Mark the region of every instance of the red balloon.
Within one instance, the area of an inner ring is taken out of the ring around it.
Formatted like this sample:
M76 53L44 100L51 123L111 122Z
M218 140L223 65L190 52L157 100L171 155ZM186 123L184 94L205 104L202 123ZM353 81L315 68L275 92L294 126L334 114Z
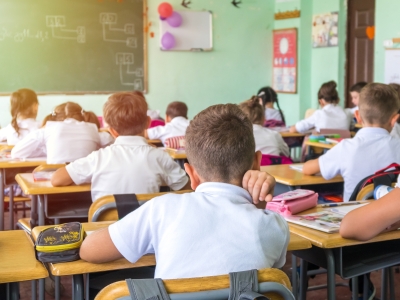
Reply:
M162 2L158 7L158 12L161 17L166 18L170 17L171 16L173 12L173 8L172 8L171 4L170 4L166 2Z

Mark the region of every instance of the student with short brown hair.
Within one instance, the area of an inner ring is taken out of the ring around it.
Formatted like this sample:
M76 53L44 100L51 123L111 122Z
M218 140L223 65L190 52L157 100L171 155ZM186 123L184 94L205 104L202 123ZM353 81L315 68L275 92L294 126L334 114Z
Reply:
M357 83L350 87L350 93L352 101L352 102L354 105L354 107L350 109L351 113L354 114L357 109L358 111L358 107L360 96L360 95L362 88L366 86L369 83L365 82L357 82Z
M147 115L147 103L143 95L139 92L122 92L111 95L104 105L104 117L109 126L109 131L116 139L114 144L98 151L94 151L88 156L75 161L64 168L59 169L53 176L51 181L54 186L62 186L74 184L92 183L92 200L94 201L102 196L113 194L135 193L140 194L154 193L159 192L161 185L167 185L173 190L188 189L190 185L187 175L170 156L167 152L149 145L144 137L144 132L151 120Z
M184 136L187 128L189 124L189 120L187 118L188 106L183 102L176 101L169 104L166 110L166 126L158 126L148 129L145 134L147 138L152 139L160 139L164 145L165 140L172 137Z
M133 263L147 253L155 253L157 260L155 277L164 279L208 276L226 274L231 272L274 267L279 268L284 265L289 236L288 225L281 216L271 211L258 209L252 202L258 202L258 196L254 198L247 192L249 179L255 175L256 181L266 187L261 199L271 199L273 186L272 182L265 184L270 178L266 173L251 170L253 165L259 165L259 155L255 153L255 145L252 133L252 124L235 104L212 106L202 111L192 120L186 135L186 148L189 163L185 164L185 168L191 180L191 185L195 192L183 194L169 194L155 198L106 229L95 232L86 238L80 249L80 258L95 263L101 263L124 257Z

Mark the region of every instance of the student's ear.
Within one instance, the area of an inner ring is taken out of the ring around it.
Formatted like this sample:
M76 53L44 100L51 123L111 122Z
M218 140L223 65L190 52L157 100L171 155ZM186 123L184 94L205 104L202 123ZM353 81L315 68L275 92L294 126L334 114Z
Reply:
M202 181L200 177L194 167L188 163L185 163L184 166L185 170L189 177L191 182L191 187L194 191L202 182Z
M261 164L262 154L260 151L256 151L254 155L252 170L258 170L259 172Z
M118 132L114 129L110 127L108 128L110 129L108 129L111 135L115 138L117 138L119 136Z
M391 128L393 128L399 117L399 114L398 113L394 115L393 116L390 121Z
M360 115L359 110L356 110L354 113L354 115L357 121L357 123L362 124L361 116Z
M149 128L150 124L152 120L150 116L147 116L147 123L146 128Z
M324 100L322 99L318 99L318 102L321 107L325 106L324 105Z
M171 118L168 114L167 116L166 114L165 123L167 123L171 122Z

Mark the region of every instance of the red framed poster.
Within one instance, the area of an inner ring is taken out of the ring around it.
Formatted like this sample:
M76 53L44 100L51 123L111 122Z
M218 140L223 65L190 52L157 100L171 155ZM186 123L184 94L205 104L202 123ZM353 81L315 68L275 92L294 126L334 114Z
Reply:
M273 30L273 87L276 92L281 93L297 93L297 28L290 28L288 29Z

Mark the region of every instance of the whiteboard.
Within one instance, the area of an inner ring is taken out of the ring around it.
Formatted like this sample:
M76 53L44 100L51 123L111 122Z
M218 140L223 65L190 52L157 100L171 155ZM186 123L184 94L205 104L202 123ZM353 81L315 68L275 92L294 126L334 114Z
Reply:
M400 49L386 49L385 54L385 84L394 83L400 84Z
M160 49L163 51L211 51L213 46L212 43L212 13L209 11L177 11L182 17L182 22L181 26L176 28L172 27L165 21L160 21ZM175 37L176 44L174 48L167 50L163 49L161 42L162 37L167 31Z

